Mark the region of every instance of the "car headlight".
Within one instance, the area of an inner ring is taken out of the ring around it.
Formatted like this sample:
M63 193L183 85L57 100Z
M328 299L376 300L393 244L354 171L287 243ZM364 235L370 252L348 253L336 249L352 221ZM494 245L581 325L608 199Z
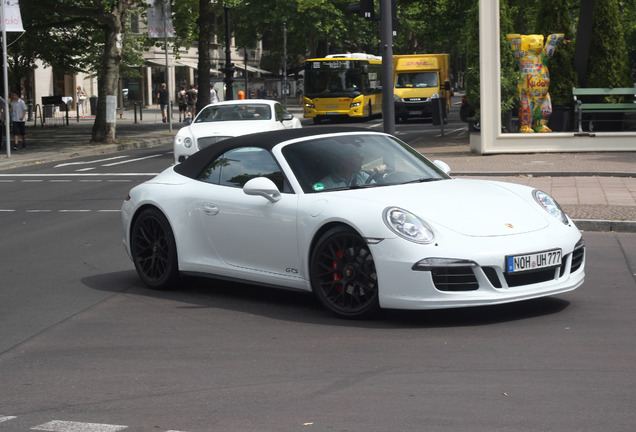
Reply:
M394 102L403 102L403 99L398 96L395 93L394 95Z
M311 108L311 109L315 108L315 105L312 103L305 103L305 107L307 108Z
M540 190L534 190L533 195L534 199L538 202L541 207L554 217L558 219L563 223L567 225L568 223L568 219L566 215L563 211L558 203L551 196L544 192Z
M354 108L360 106L361 104L361 102L355 102L350 104L350 108Z
M175 143L178 145L182 145L187 148L189 148L192 146L193 142L192 138L188 136L176 136L175 139Z
M422 220L413 214L403 209L395 207L391 207L384 210L384 221L388 228L404 239L418 243L431 243L434 239L434 235L432 229Z

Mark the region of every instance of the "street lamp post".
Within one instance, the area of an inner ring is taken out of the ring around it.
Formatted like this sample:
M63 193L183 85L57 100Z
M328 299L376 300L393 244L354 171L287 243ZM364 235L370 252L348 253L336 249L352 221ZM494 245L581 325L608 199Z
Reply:
M249 98L248 85L248 72L247 68L248 60L248 54L247 49L245 46L243 52L239 51L235 52L238 54L243 54L244 56L244 78L245 92L246 98Z
M283 106L287 109L287 96L288 92L287 71L287 38L286 23L284 23L283 32L283 46L284 50L283 67L283 72L284 76L282 93L283 91Z
M162 10L163 14L163 23L164 41L165 59L166 63L165 72L165 76L166 90L168 94L167 120L170 132L172 132L172 117L170 84L169 75L169 67L168 44L167 17L166 3L164 1Z
M225 17L225 29L226 51L225 50L226 58L226 63L224 69L225 76L224 81L226 85L225 100L233 100L233 87L232 83L234 82L233 76L234 72L234 65L231 61L231 51L230 44L231 40L230 21L230 7L224 7Z

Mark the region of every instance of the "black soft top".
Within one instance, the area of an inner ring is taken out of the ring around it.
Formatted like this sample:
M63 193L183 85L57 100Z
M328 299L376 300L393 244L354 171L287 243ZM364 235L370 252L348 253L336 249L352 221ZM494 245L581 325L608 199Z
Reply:
M368 129L353 127L311 127L307 128L287 129L277 131L263 132L245 135L223 140L197 152L181 163L175 166L174 171L189 178L197 178L202 171L208 166L208 164L219 156L232 149L242 147L256 147L265 149L269 151L279 143L295 139L328 134L348 132L369 132Z

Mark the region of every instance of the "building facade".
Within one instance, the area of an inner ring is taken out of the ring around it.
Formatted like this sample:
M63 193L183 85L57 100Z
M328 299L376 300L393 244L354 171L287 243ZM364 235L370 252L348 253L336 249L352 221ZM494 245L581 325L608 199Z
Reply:
M176 102L176 94L181 87L197 83L198 73L198 49L196 43L190 48L180 48L178 55L174 55L172 45L168 41L168 67L166 76L166 54L163 47L153 47L143 53L144 63L138 66L139 78L120 77L118 100L118 107L125 109L132 109L133 105L152 106L157 104L156 94L162 83L166 82L170 90L172 102ZM76 110L78 99L77 89L79 85L89 98L84 104L86 108L86 115L90 115L90 97L97 97L98 91L97 77L88 73L80 73L76 75L60 74L38 61L30 76L21 83L23 99L36 111L42 109L43 97L61 96L71 110ZM281 91L275 77L280 71L271 72L258 68L264 53L261 40L255 47L245 49L235 46L234 37L231 42L231 61L235 67L233 89L235 98L238 91L248 89L247 94L255 94L257 89L268 87L270 95ZM214 83L221 99L225 97L224 85L225 45L215 38L210 45L211 83ZM133 15L130 25L133 34L141 34L146 30L143 22Z

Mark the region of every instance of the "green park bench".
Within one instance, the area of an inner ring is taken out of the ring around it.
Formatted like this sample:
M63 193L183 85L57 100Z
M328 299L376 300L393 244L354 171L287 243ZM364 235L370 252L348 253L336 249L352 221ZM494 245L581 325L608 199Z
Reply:
M583 132L582 126L583 118L583 114L589 113L593 114L598 113L621 113L636 112L636 103L614 103L610 102L600 103L589 103L581 101L581 97L592 96L632 96L636 95L636 88L573 88L573 95L578 115L578 129L579 133ZM608 120L604 119L601 121L623 121L622 119L618 120Z

